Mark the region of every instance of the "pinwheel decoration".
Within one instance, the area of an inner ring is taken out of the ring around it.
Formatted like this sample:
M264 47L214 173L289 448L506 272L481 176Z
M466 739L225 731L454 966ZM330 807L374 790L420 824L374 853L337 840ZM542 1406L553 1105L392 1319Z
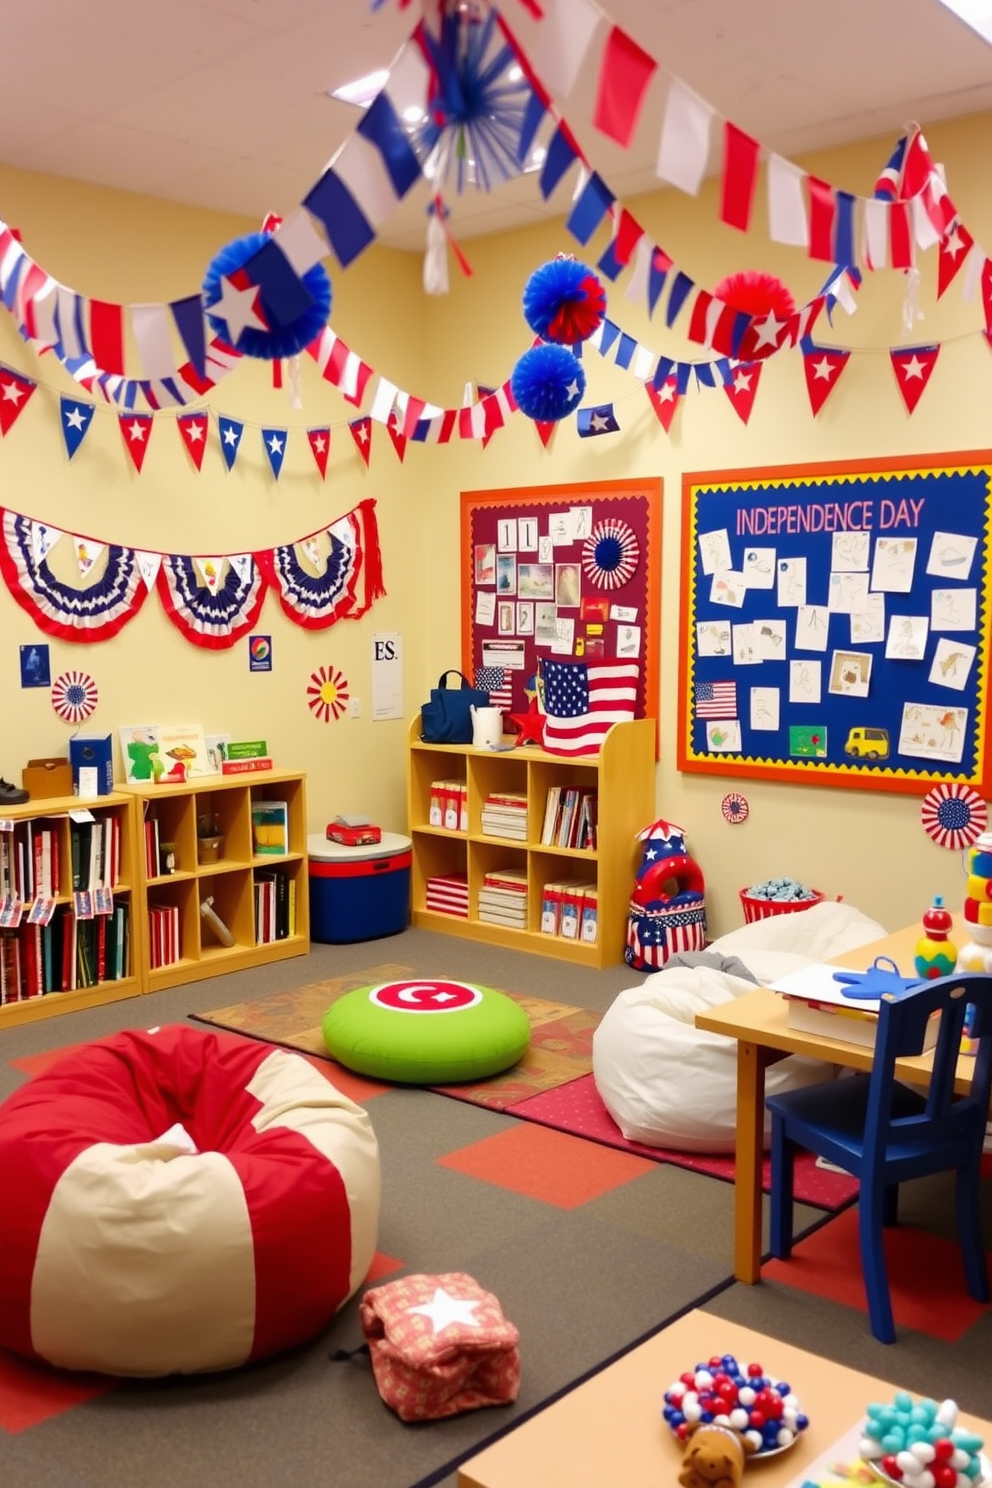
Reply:
M596 523L584 544L582 556L583 573L595 587L608 590L618 589L628 582L637 570L639 559L639 546L636 535L629 524L615 517Z
M310 684L307 689L308 707L318 721L325 723L339 718L344 714L349 697L349 688L347 680L341 672L331 667L322 666L310 675Z
M987 827L987 804L973 787L950 781L936 786L924 797L921 807L921 821L927 835L941 847L959 851L971 845Z
M745 822L749 814L749 802L744 795L733 790L725 795L721 803L722 816L731 824L739 824Z
M92 677L85 672L73 670L61 674L52 685L51 698L54 710L58 717L68 723L77 724L89 718L96 708L98 700L98 689Z

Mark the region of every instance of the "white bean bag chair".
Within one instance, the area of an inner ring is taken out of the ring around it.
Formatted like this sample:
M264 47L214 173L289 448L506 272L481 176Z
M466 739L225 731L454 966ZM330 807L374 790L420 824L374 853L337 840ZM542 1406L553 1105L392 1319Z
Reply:
M595 1085L610 1115L628 1140L688 1152L727 1153L735 1149L737 1041L695 1028L696 1012L724 1003L754 989L754 982L710 967L669 966L618 995L594 1033L592 1055ZM807 910L757 921L715 941L708 950L724 957L737 956L762 985L812 962L829 959L885 936L884 928L847 904L825 901ZM829 1078L832 1066L792 1055L766 1070L768 1095ZM770 1140L770 1120L766 1113L765 1144Z
M180 1025L113 1036L75 1049L0 1105L0 1347L65 1368L134 1376L228 1369L299 1344L319 1331L365 1279L374 1254L380 1203L379 1151L367 1115L302 1058L266 1044Z

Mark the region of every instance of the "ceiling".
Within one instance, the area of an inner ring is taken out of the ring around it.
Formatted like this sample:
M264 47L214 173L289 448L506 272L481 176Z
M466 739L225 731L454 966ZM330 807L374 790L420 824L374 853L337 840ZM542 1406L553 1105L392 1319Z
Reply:
M387 0L377 12L367 0L176 0L160 7L115 0L35 0L5 5L0 63L0 163L262 219L271 210L285 215L301 200L358 121L358 111L327 96L330 89L392 62L417 20L418 1ZM727 118L785 157L865 138L896 136L911 118L923 125L992 109L992 49L935 0L610 0L572 96L556 103L610 188L622 199L652 189L667 77L678 76ZM610 18L660 63L634 141L627 151L596 133L590 124L599 52ZM532 173L489 193L470 188L452 200L454 233L460 240L564 213L562 192L543 204ZM423 250L427 185L415 188L379 232L380 240L400 248ZM504 15L530 54L537 44L538 26L518 0L503 0ZM868 191L871 183L851 182L848 189Z

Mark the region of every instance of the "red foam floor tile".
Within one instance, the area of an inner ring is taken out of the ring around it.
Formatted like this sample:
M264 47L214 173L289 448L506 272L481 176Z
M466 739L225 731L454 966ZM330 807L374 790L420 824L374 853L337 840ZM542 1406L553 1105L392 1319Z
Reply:
M12 1434L31 1428L115 1388L117 1382L110 1377L69 1373L32 1363L0 1349L0 1429Z
M652 1170L653 1162L594 1144L536 1124L523 1123L438 1159L438 1165L570 1211Z
M959 1244L920 1230L898 1226L885 1230L884 1245L895 1321L898 1328L919 1332L947 1343L955 1343L990 1307L970 1299L966 1290ZM867 1302L858 1247L858 1210L846 1210L796 1245L788 1261L770 1260L762 1268L762 1279L776 1281L867 1313Z

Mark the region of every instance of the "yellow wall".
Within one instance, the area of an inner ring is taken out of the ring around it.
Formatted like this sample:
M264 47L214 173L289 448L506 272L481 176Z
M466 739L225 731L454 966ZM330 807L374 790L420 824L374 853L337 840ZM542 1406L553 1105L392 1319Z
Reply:
M402 831L405 723L369 721L372 632L400 631L404 643L406 712L413 714L436 675L459 659L459 494L462 490L659 474L664 482L661 668L662 756L657 769L656 812L682 825L707 877L712 932L739 924L738 888L771 875L791 874L852 902L892 927L916 919L936 891L956 905L963 890L959 858L930 844L919 824L918 797L746 781L752 815L740 828L723 822L719 802L733 780L676 771L680 495L682 472L991 447L992 370L978 303L964 304L959 282L935 302L936 252L923 256L920 301L926 318L907 334L901 325L904 278L889 272L867 277L853 319L840 312L818 335L858 350L819 418L810 415L799 352L782 353L766 363L750 424L745 429L720 390L690 391L667 437L637 382L593 352L587 354L588 402L614 401L623 434L586 442L566 423L545 452L531 424L518 415L488 445L409 446L401 466L383 429L375 430L371 470L364 471L345 423L355 412L303 362L303 411L272 390L266 366L242 365L210 395L210 407L246 421L245 447L232 473L224 468L214 429L201 476L193 473L170 416L160 420L141 477L131 470L112 411L99 409L83 447L70 465L58 429L58 393L73 387L56 363L27 353L7 316L0 319L0 358L43 384L0 450L0 504L73 532L166 551L226 553L289 541L342 514L369 494L377 499L387 594L364 619L312 635L288 622L270 595L257 628L273 635L274 671L249 676L245 641L220 654L194 648L166 621L155 596L115 640L90 648L51 640L53 676L71 666L93 671L101 702L85 730L114 732L124 723L201 721L206 731L267 738L279 764L308 771L312 829L338 811L367 811L389 828ZM529 341L519 299L527 275L548 256L577 247L558 224L465 243L475 273L464 280L452 264L450 295L430 300L420 291L421 258L375 248L345 272L333 269L335 330L391 382L442 405L458 405L466 381L500 382ZM193 290L217 247L257 224L0 167L0 216L21 228L26 248L56 277L88 294L128 302L170 299ZM825 268L766 241L760 225L747 238L718 224L713 185L697 201L664 191L629 204L648 231L703 286L743 267L773 270L803 302L820 288ZM15 781L28 756L64 752L70 730L54 716L46 690L20 690L17 647L40 635L4 589L0 589L0 681L11 717L0 742L0 773ZM992 208L985 185L988 116L926 129L933 156L946 165L950 190L978 243L992 244ZM939 364L912 420L903 407L886 353L889 345L941 340ZM886 139L805 160L812 173L867 194L893 143ZM304 689L320 664L343 670L363 704L363 716L321 725L308 713ZM623 282L610 291L610 316L654 351L695 360L700 351L624 298ZM277 485L261 451L260 424L287 425L295 435ZM321 485L305 443L305 427L322 421L335 426L328 480ZM582 256L593 263L607 242L603 228Z

